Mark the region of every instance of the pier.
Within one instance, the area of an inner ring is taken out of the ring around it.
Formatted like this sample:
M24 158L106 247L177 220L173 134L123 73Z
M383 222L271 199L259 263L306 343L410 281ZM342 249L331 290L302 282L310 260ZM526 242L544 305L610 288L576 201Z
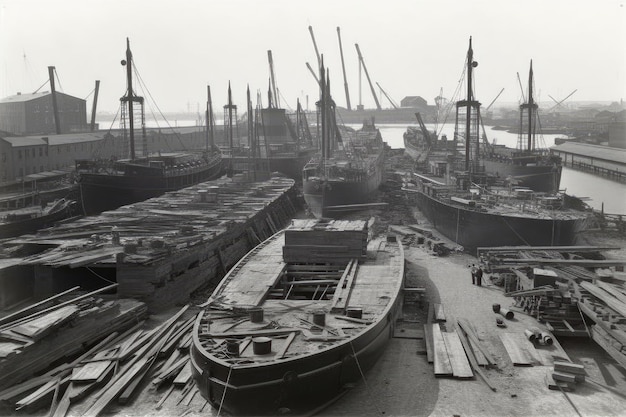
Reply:
M618 182L626 183L626 149L582 143L578 143L570 142L555 146L550 149L552 153L561 157L563 162L563 166L597 175Z

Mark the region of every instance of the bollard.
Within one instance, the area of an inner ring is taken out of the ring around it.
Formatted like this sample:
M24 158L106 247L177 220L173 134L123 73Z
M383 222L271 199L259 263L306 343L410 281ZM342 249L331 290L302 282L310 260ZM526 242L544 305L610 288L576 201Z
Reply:
M259 307L260 308L254 308L249 310L250 317L250 321L253 323L259 323L263 322L264 318L264 311L263 309Z
M323 312L317 312L313 313L313 323L317 325L322 327L325 326L325 313Z
M500 304L496 303L494 303L493 305L492 303L492 308L494 313L499 313L499 312L501 308Z
M253 349L254 354L263 355L271 353L271 338L267 337L256 337L252 339Z

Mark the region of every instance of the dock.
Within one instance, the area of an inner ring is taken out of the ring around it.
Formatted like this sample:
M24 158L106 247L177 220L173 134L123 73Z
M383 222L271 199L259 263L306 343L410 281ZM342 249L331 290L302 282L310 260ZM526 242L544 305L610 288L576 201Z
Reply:
M626 183L626 149L582 143L569 142L554 146L550 150L554 154L562 157L563 166L597 175L618 182Z

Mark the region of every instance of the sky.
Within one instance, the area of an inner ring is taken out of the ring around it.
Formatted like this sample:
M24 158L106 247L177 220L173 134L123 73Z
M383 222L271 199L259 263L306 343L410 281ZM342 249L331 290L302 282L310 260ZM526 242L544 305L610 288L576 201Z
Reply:
M525 86L531 59L533 63L536 97L541 106L548 106L576 91L568 100L611 102L626 99L626 0L319 0L315 1L275 0L0 0L0 97L48 90L48 66L55 66L58 79L57 90L86 100L89 115L96 80L100 80L98 111L116 112L126 89L125 69L119 62L125 58L126 38L130 40L135 66L144 86L137 92L150 102L146 113L205 111L209 85L216 114L227 102L228 83L241 115L246 109L246 89L249 85L255 105L257 93L262 94L262 105L266 105L270 74L267 51L272 50L275 78L283 107L294 109L298 98L304 107L312 109L319 94L317 84L305 63L316 69L317 60L309 29L310 25L330 76L333 96L339 106L347 106L337 32L340 28L351 105L376 106L364 72L359 86L357 43L382 107L390 108L392 103L380 94L377 82L396 104L405 96L422 96L430 105L441 92L449 99L456 89L462 74L470 37L478 67L474 70L476 98L488 106L504 88L495 105L520 102L521 92L519 78Z

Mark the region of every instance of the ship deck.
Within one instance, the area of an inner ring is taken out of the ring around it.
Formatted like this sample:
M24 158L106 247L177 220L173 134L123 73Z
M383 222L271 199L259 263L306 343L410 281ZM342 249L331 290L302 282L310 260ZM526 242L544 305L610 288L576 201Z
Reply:
M210 324L200 335L207 353L235 367L249 367L259 363L276 362L329 349L365 331L383 317L396 300L403 283L404 259L401 246L397 242L391 243L382 238L372 239L367 246L367 256L361 262L351 261L340 266L290 264L283 260L284 233L280 232L256 248L240 261L223 280L204 306L209 307L204 313L203 321ZM263 335L272 336L273 345L271 354L257 355L249 346L252 338ZM288 295L296 285L300 291L307 287L323 299L307 298L294 299ZM223 342L237 337L240 341L239 354L234 356L224 353ZM253 309L261 306L263 321L254 323L244 313ZM288 274L289 267L299 271L288 278L291 288L276 289L277 284ZM349 307L361 308L362 318L352 319L344 314ZM324 314L324 325L316 325L314 314ZM241 314L224 314L237 311Z

